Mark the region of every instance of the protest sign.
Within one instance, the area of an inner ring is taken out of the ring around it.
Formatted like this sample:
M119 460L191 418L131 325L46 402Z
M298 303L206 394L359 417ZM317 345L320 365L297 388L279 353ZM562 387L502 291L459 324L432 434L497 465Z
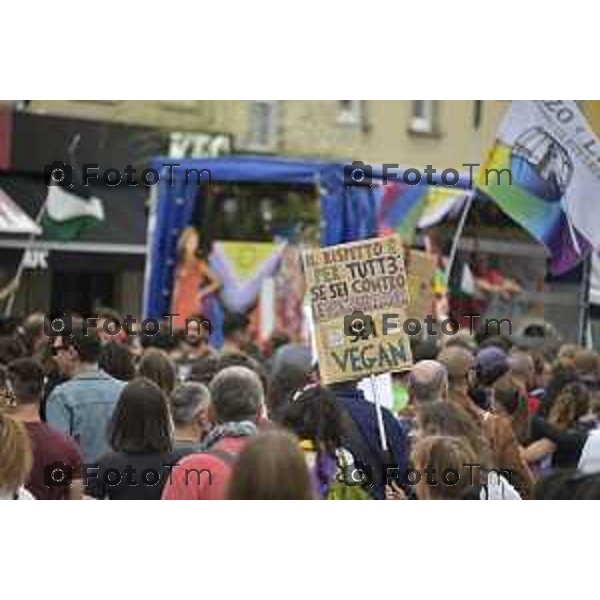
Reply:
M313 319L321 380L326 384L343 381L356 380L372 375L399 370L411 362L409 337L403 328L409 300L402 242L398 235L372 239L305 251L303 257L306 281ZM388 315L396 315L391 321Z
M433 282L436 270L436 260L434 256L425 252L411 249L408 255L406 263L406 268L408 276L408 290L410 301L407 311L409 318L415 318L423 320L430 314L434 314L434 297Z
M363 379L358 382L357 386L363 393L366 400L373 403L378 402L387 409L392 410L394 401L394 397L392 377L390 373L384 373L379 375Z

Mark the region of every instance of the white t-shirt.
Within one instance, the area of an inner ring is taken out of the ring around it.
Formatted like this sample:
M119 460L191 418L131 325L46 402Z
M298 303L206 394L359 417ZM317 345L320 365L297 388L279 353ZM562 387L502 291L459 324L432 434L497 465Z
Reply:
M20 487L17 491L4 489L0 488L0 500L35 500L34 496L27 490L23 487Z
M487 478L487 489L481 489L480 500L521 500L520 496L513 486L505 479L503 475L493 471L489 471Z
M595 429L589 433L580 458L578 469L582 472L587 474L600 473L600 429Z

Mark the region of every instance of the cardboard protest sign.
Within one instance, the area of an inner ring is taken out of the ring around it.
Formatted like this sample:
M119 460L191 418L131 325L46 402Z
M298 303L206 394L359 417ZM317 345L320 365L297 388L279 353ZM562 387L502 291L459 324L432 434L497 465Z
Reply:
M408 275L408 291L410 298L410 302L407 310L409 318L416 318L423 321L428 314L434 314L434 300L433 281L436 270L436 266L435 257L422 251L414 250L410 250L406 263L406 268Z
M409 338L403 329L409 301L402 243L399 236L371 239L323 248L305 251L303 255L307 288L313 318L321 379L326 384L343 381L361 379L370 375L398 370L411 362Z

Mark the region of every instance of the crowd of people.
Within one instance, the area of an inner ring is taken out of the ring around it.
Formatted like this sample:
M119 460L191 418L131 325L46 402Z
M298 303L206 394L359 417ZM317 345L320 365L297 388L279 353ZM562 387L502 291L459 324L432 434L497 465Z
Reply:
M394 376L394 385L406 386L409 401L398 413L383 407L380 421L375 405L366 399L355 381L324 386L309 348L276 334L261 348L250 339L247 320L241 315L229 317L224 326L225 344L218 352L211 347L208 332L193 321L175 334L116 336L108 334L102 320L120 318L107 308L95 328L84 332L75 318L71 335L47 337L42 314L3 321L0 339L0 498L7 499L502 499L600 499L600 357L594 350L552 343L542 337L526 343L489 328L476 334L412 340L413 366Z

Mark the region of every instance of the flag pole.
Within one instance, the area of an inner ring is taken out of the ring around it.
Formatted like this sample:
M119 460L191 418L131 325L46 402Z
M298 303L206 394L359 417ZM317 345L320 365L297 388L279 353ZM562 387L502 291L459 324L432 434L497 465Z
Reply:
M579 299L579 315L578 338L578 343L584 347L588 347L589 338L588 331L590 316L590 311L589 296L590 292L593 252L590 252L584 259L582 267L582 275Z
M453 240L446 268L446 281L449 282L452 268L457 254L459 242L466 224L466 221L476 195L475 180L472 169L473 166L479 165L481 150L481 138L480 125L481 113L474 112L473 117L473 130L470 139L470 144L469 152L472 160L477 161L471 164L470 176L471 176L469 193L458 224ZM482 102L479 111L483 110L483 101L474 101L476 104ZM473 108L477 112L477 106Z
M31 233L28 239L15 276L11 282L7 287L11 288L10 294L8 298L4 313L7 316L11 316L15 298L25 266L25 262L28 254L33 246L37 233ZM76 167L75 153L81 141L81 134L77 133L73 137L70 142L67 151L72 168ZM47 207L48 196L46 196L38 213L36 216L35 223L38 227L41 223L42 219Z
M17 269L17 273L9 285L10 291L4 312L7 317L11 316L16 295L20 285L20 282L25 266L26 259L34 244L37 233L32 232L29 236L22 255ZM46 209L46 200L44 200L35 220L36 226L39 226Z
M451 271L457 252L460 239L466 223L467 218L471 208L475 194L474 184L473 183L471 189L464 207L455 233L452 244L446 268L446 280L449 281Z
M384 453L388 453L389 447L384 422L382 406L377 387L375 376L371 373L370 379L376 412L377 421L382 449Z

